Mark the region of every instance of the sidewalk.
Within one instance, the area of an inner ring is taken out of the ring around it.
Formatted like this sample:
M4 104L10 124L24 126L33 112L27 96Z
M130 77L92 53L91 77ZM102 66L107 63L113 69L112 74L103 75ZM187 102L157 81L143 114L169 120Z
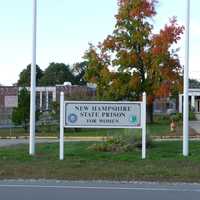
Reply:
M29 137L25 136L19 136L17 140L16 137L14 137L0 138L0 147L13 146L13 145L24 144L28 144L29 142ZM65 137L65 142L95 142L104 141L110 138L108 137ZM54 143L59 142L59 139L55 137L36 137L36 143Z
M107 140L113 138L110 136L111 137L103 136L66 136L63 138L67 141L102 141ZM0 140L15 140L13 139L18 140L29 140L29 136L25 136L9 137L11 136L1 137L0 135ZM50 140L48 141L54 140L58 141L59 139L58 137L48 136L35 136L36 140Z
M0 137L0 147L13 146L13 145L24 144L28 144L29 142L29 138L24 136L22 136L17 139L15 138L7 138L1 139ZM98 142L105 141L113 137L101 137L97 136L99 137L65 137L64 141L67 142ZM166 141L181 141L182 139L182 135L181 137L163 136L156 136L152 137L152 139L157 142ZM59 142L59 139L55 137L36 137L36 143L54 143ZM200 136L196 137L192 136L190 138L191 141L200 141Z

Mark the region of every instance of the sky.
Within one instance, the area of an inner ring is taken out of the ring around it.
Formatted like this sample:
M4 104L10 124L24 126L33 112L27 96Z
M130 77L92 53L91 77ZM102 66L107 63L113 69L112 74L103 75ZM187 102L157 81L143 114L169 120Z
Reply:
M117 12L117 0L78 0L74 1L66 0L38 0L38 15L37 38L37 63L43 70L52 62L61 62L72 65L74 63L81 62L85 51L88 49L88 43L96 44L106 38L107 35L112 33L115 24L115 20L114 16ZM0 34L0 84L7 85L11 85L17 82L20 73L27 65L31 63L32 47L32 0L0 0L1 4L0 9L0 23L1 27ZM190 55L190 78L200 79L200 65L198 64L200 41L200 11L199 13L200 4L200 0L191 0L191 4ZM157 15L152 22L155 27L155 32L164 26L168 22L170 17L176 16L180 25L185 25L186 7L186 0L159 0L157 7ZM182 40L175 46L180 48L179 54L182 64L184 64L184 52L185 40L183 35Z

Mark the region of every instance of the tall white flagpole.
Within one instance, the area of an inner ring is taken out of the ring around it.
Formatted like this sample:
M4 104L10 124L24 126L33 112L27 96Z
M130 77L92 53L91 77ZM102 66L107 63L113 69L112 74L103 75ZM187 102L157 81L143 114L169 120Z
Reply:
M30 155L34 155L35 153L35 120L36 102L36 41L37 23L37 0L33 0L33 29L32 48L32 56L31 75L31 85L30 110L30 129L29 148L29 153Z
M189 57L190 39L190 0L185 0L187 1L186 10L186 40L185 53L185 57L184 76L184 98L183 117L183 156L188 156L189 154L189 114L188 110L189 108L188 97L189 79Z

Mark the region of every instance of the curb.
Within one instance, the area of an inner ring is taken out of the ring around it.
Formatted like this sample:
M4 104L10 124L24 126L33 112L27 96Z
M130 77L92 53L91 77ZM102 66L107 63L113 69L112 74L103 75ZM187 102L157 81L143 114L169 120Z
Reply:
M68 141L103 141L108 140L114 138L111 136L78 136L66 136L65 135L64 140ZM152 139L156 141L174 141L181 140L184 138L181 136L151 136ZM17 136L13 137L7 136L6 137L0 136L0 139L6 139L10 140L15 139L29 139L29 136ZM50 140L59 140L59 137L47 136L36 136L35 138L39 140L45 139ZM200 140L200 136L190 136L190 140Z
M101 141L105 140L112 139L112 137L102 136L93 136L95 137L89 136L88 137L82 136L84 137L80 136L76 136L78 137L72 136L65 136L64 138L65 140L76 141ZM29 136L20 136L12 137L8 136L4 137L0 136L0 139L29 139ZM60 139L58 137L54 137L48 136L50 137L39 136L34 137L37 139L43 139L56 140Z
M183 136L151 136L152 139L183 139ZM200 135L198 136L189 136L191 140L192 139L200 139Z

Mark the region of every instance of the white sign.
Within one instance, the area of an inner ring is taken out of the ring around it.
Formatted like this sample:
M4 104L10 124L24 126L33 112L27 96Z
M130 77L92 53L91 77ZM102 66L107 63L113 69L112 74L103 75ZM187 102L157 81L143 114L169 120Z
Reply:
M11 108L19 106L18 105L18 97L16 96L5 96L4 100L5 104L6 109L7 108Z
M89 101L85 102L75 101L77 102L69 101L71 102L64 101L64 94L65 93L61 92L60 97L60 138L59 159L62 160L64 159L64 128L72 127L72 128L76 127L91 128L142 128L142 159L146 159L146 93L143 93L143 100L140 102L113 102Z
M64 126L67 127L75 127L102 128L141 128L141 103L139 102L103 102L99 101L93 102L83 102L77 101L79 102L65 102L65 115Z

